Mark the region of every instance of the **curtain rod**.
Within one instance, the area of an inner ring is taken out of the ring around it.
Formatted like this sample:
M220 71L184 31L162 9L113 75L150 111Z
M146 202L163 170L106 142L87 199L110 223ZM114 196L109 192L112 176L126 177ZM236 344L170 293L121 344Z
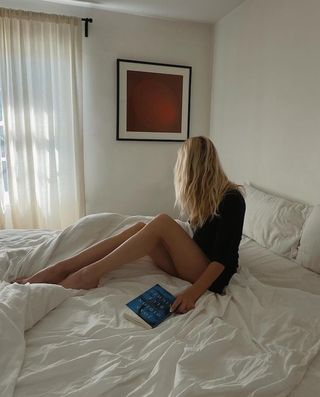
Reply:
M88 25L89 23L93 23L93 19L91 18L82 18L82 21L86 22L85 23L85 37L88 37Z

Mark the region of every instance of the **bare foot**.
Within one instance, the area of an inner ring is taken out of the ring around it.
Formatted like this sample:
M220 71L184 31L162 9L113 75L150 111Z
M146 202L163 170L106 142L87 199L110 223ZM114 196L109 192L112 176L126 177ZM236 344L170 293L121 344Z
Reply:
M70 275L59 284L65 288L76 289L85 289L87 290L92 289L97 287L99 282L99 278L98 280L91 276L90 276L89 272L85 269L82 269Z
M63 269L63 267L56 264L44 269L29 277L24 277L16 279L12 282L16 282L20 284L33 283L42 283L57 284L64 280L69 274L70 273Z
M29 281L25 281L29 278L25 277L20 277L22 278L18 278L12 281L11 283L13 283L24 284L28 282Z

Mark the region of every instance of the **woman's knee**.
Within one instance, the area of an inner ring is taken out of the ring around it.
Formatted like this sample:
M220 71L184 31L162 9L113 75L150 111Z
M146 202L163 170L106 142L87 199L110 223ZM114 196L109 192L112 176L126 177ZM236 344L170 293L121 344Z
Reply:
M170 226L176 224L176 222L168 215L164 213L161 213L154 217L154 218L149 224L149 225L159 231L165 232Z
M164 213L161 213L156 216L155 215L154 221L165 224L167 224L175 221L168 215Z

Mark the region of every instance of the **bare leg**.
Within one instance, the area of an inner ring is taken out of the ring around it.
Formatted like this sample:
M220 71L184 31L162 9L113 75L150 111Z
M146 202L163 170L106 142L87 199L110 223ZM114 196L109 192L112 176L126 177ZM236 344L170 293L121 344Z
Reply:
M159 245L164 247L171 260L171 264L166 262L166 266L170 266L168 273L176 275L181 278L194 283L200 276L206 268L209 263L208 259L198 246L190 237L173 219L164 214L158 216L152 221L105 257L71 275L64 280L61 285L67 288L91 289L97 286L101 277L119 266L133 261L148 254L153 255L156 259L156 249L159 254ZM163 267L154 261L159 267Z
M163 270L167 273L173 276L178 277L179 277L178 273L177 272L173 261L167 250L162 243L159 243L153 250L149 252L149 255L155 265Z
M146 223L139 222L120 233L91 246L78 254L46 268L42 270L30 277L18 279L15 282L24 283L59 283L65 279L69 275L92 263L93 263L103 258L111 252L125 241L144 227Z

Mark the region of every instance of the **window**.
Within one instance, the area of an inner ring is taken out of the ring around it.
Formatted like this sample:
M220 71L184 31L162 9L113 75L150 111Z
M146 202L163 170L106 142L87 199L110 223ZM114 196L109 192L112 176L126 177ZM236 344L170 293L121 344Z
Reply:
M0 227L9 228L30 228L61 229L75 222L84 212L83 162L82 153L82 78L81 74L82 52L81 18L43 14L6 9L5 16L0 10L0 23L6 39L1 41L0 50L0 95L2 100L0 106Z
M2 106L2 101L1 90L0 93L0 157L1 165L0 169L2 173L3 183L4 183L5 199L8 199L8 180L7 167L6 152L5 145L4 124Z

